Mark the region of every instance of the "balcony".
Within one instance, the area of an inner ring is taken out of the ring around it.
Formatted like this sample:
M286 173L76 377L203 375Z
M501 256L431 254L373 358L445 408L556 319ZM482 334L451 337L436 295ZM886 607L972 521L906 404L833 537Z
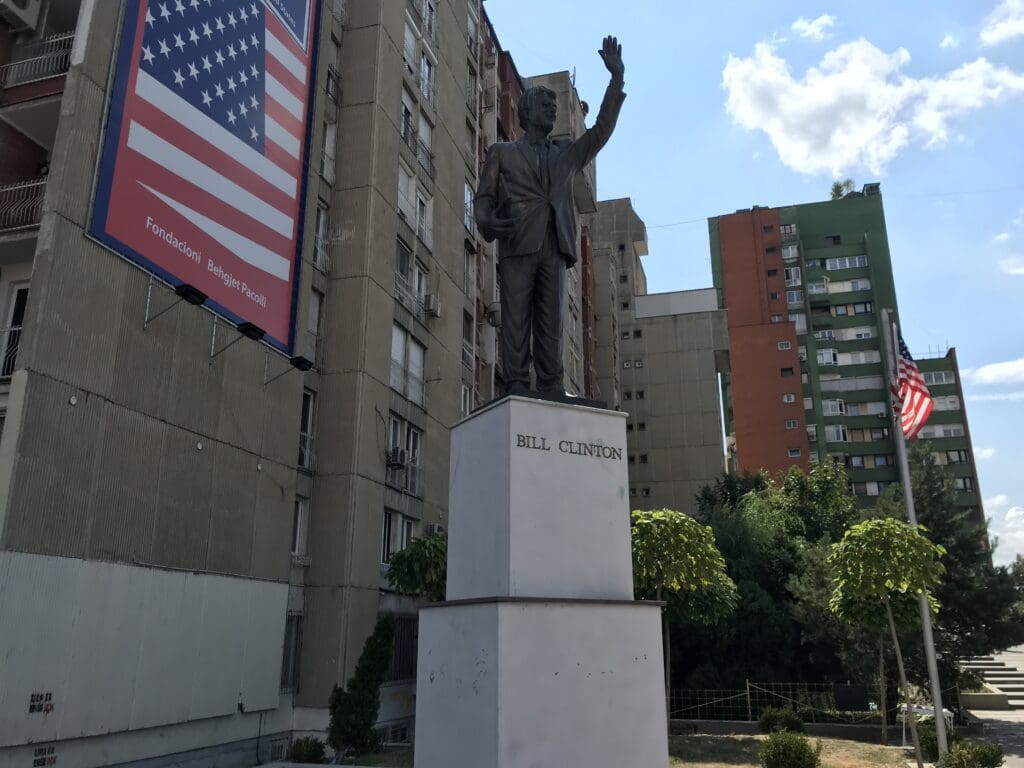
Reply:
M0 186L0 232L16 231L37 226L40 222L46 182L45 177L29 181Z
M473 369L475 352L473 343L469 340L464 340L462 347L462 362L463 366L471 370Z
M423 321L425 317L425 309L423 297L417 294L408 278L399 272L395 272L395 298L420 321Z
M0 338L3 344L3 351L2 364L0 364L0 381L8 381L15 369L16 358L17 356L22 329L21 325L0 330Z
M70 56L75 34L72 30L13 47L11 62L0 67L0 88L7 89L35 82L52 79L66 74L70 66Z
M331 260L329 248L329 238L323 235L316 235L315 240L313 254L313 266L324 274L330 274L331 270Z
M409 463L399 466L386 466L385 481L388 486L408 493L414 496L421 496L423 484L423 469L416 464Z
M432 179L435 173L432 153L430 147L420 139L417 143L416 153L418 162Z
M307 472L311 472L315 471L316 465L316 459L314 447L314 440L312 434L300 433L299 438L298 468Z
M418 145L415 126L410 115L404 115L402 121L400 131L401 136L406 145L416 153Z

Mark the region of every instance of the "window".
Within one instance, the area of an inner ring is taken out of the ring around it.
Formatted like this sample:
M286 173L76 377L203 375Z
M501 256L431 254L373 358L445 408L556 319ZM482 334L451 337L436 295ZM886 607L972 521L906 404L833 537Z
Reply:
M643 390L637 390L635 394L636 399L639 400L643 400L645 397L645 391Z
M476 294L476 254L471 250L464 251L464 279L463 292L467 297L472 299Z
M396 615L394 637L389 668L384 678L386 682L394 682L406 680L415 680L416 675L418 626L418 618L414 616L404 616ZM398 726L393 726L387 741L404 740L408 736L402 737L401 730Z
M854 314L867 314L873 312L873 306L872 302L861 302L853 304L853 310Z
M863 468L865 465L865 457L862 455L852 455L847 458L847 466L854 468Z
M630 306L630 302L628 301L624 301L620 303L620 308L624 310L628 310Z
M646 431L646 422L638 422L637 426L637 430L640 431Z
M813 410L814 405L813 404L813 397L805 397L803 400L804 410Z
M336 124L324 122L323 127L323 138L321 162L321 167L320 171L323 178L329 183L333 183L335 176L335 157L336 135Z
M473 316L464 311L463 316L462 364L470 371L474 370L475 356L474 331L474 323Z
M846 426L839 424L831 424L825 426L825 438L827 442L847 442L849 438Z
M792 261L798 259L799 255L798 251L798 247L796 244L782 245L782 256L784 261Z
M771 256L777 253L777 246L767 246L765 249L765 253L767 256Z
M631 497L636 497L637 495L637 489L633 487L631 487L629 492Z
M632 423L627 423L626 426L626 432L632 432L634 431L634 427Z
M338 99L338 94L339 74L334 65L329 65L328 69L326 85L326 93L329 100L337 105Z
M847 269L867 266L867 259L866 255L858 255L856 256L831 258L825 259L825 269L830 270Z
M801 281L801 269L798 267L786 267L784 270L785 285L788 287L800 285Z
M286 618L280 681L280 693L297 693L299 688L303 621L302 614L289 613Z
M838 364L843 365L876 363L880 362L880 352L876 350L863 350L859 351L840 353L839 357Z
M393 324L391 360L390 387L421 407L424 401L424 368L425 346L418 342L401 325Z
M639 459L639 460L641 464L645 464L649 463L649 458L648 454L640 454Z
M299 469L311 470L315 468L314 436L315 406L316 393L307 389L303 389L300 417L298 464Z
M631 455L628 455L628 464L635 464L635 457L633 454L629 454Z
M778 275L778 269L776 268L771 268L773 269L768 269L766 273L768 277L773 277Z
M927 385L933 385L950 384L955 383L955 376L953 371L947 370L943 371L932 371L922 372L923 379Z
M633 332L633 338L637 339L642 338L642 329L634 329Z
M622 284L627 284L628 282L628 274L626 273L621 273L619 276L619 283Z
M628 360L624 360L622 366L625 369L631 369L632 367L632 361Z
M792 346L791 342L787 340L777 342L777 350L782 351L791 350Z
M972 478L968 477L960 477L954 479L953 486L954 490L961 491L974 491L974 486Z
M399 514L385 509L383 514L381 556L381 563L389 563L392 552L392 544L393 528L394 518Z
M846 414L846 406L845 401L838 399L827 399L822 401L822 407L823 415L828 416L836 416Z
M644 362L641 358L641 360L635 360L634 363L634 368L643 368L644 366Z
M802 454L802 450L799 448L794 448L790 447L787 452L788 457L793 458L800 457Z
M888 427L883 427L879 428L871 428L869 431L871 440L877 440L888 439L890 434Z
M836 246L841 244L841 237L842 236L838 235L825 236L826 245L831 245Z
M806 427L807 436L809 442L817 442L817 425L813 424L808 424Z
M420 60L420 68L419 81L420 93L428 103L432 105L434 98L433 91L434 65L426 53L422 53Z
M291 544L291 554L298 556L304 555L304 541L308 503L308 499L301 497L296 497L294 505Z
M874 456L874 466L876 467L895 466L895 455L891 454L879 454Z
M429 250L432 245L432 212L433 204L430 198L418 191L417 190L416 201L416 228L417 236Z
M946 463L951 464L964 464L968 462L968 455L967 450L959 449L957 450L949 450L945 452Z
M632 395L633 395L632 391L625 391L623 394L623 400L632 400Z
M823 365L838 365L838 353L836 349L830 348L822 348L817 350L816 356L818 364Z
M794 235L796 232L796 224L780 224L779 230L781 234L785 236L790 235Z
M803 303L804 295L802 290L791 290L786 292L787 300L787 304L794 305L799 305Z
M468 46L472 49L477 45L478 39L478 22L471 9L468 16L467 23L467 40Z
M329 271L328 255L330 222L328 208L324 203L318 202L317 206L315 224L315 235L313 255L313 263L315 267L325 272Z
M463 222L465 227L470 234L474 234L474 228L475 224L474 217L474 190L472 185L469 181L465 181L464 186L464 217Z
M307 310L307 345L306 354L309 359L320 365L320 357L318 353L320 349L320 337L323 297L322 293L315 289L311 289Z
M427 289L427 276L426 269L421 262L413 257L411 251L399 239L396 243L395 289L396 299L412 313L422 319L423 315Z
M462 417L468 416L473 407L473 393L471 387L463 382L461 385L460 400L460 413Z
M947 438L950 437L964 437L964 428L962 424L942 424L940 425L927 425L920 430L919 435L921 439Z
M791 367L780 367L780 373L781 377L786 378L794 376L794 369Z
M780 299L781 295L780 292L770 292L769 296L770 300L776 300Z
M467 107L471 113L475 116L477 111L478 99L478 81L476 72L471 68L467 71L466 99Z
M416 55L417 43L416 44L417 36L415 30L407 23L405 26L403 56L403 62L409 75L414 74L415 70Z
M813 335L816 340L821 341L827 341L835 339L835 335L833 329L822 329L824 330L815 331Z
M762 230L765 234L766 233L774 231L774 225L770 224L767 224L762 226Z
M802 362L807 361L807 353L806 346L802 345L797 347L798 355L798 359Z
M802 334L807 332L807 325L806 314L801 312L799 313L794 312L790 314L790 320L794 323L796 334Z
M629 331L622 331L621 334L621 339L623 340L627 340L631 338L630 333Z
M416 496L422 495L422 482L421 449L423 438L423 431L393 413L389 415L387 442L388 453L385 480L388 485Z
M829 284L828 280L823 280L817 282L809 283L807 287L808 289L808 294L817 295L827 294L829 291Z
M794 419L785 420L785 427L787 430L791 430L799 428L799 421Z
M870 290L870 281L866 279L860 279L858 280L853 280L849 281L849 291L853 292L858 291Z
M832 312L834 316L845 316L849 314L849 307L844 304L839 305L834 305L832 308Z
M770 317L770 323L781 323L783 320L783 316L780 314L772 314Z
M401 218L412 225L414 224L416 214L414 185L412 173L404 167L404 165L399 164L398 187L398 212Z
M641 489L640 494L643 497L649 497L650 495L650 488L646 487Z

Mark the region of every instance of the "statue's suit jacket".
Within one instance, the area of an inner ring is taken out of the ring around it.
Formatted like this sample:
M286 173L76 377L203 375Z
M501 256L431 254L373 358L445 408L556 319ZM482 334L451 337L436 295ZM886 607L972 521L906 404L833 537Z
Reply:
M478 185L476 199L490 198L496 215L501 218L512 218L516 223L516 230L502 243L498 258L536 253L544 246L550 211L554 215L559 248L568 266L574 265L578 258L576 241L577 224L573 195L575 175L591 161L608 140L614 128L625 95L622 84L613 81L607 89L594 125L577 140L563 138L551 140L548 155L549 188L545 189L538 169L535 151L523 140L495 143L489 148Z

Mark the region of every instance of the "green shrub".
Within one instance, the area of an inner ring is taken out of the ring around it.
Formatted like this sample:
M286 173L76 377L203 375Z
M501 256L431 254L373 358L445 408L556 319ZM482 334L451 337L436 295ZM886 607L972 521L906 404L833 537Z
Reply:
M779 731L770 734L765 740L759 754L760 761L762 768L818 768L820 764L821 742L817 742L816 747L812 748L807 738L801 734L787 731Z
M380 689L390 665L395 631L395 621L393 615L385 614L378 617L374 630L365 643L353 675L347 682L345 688L335 685L329 700L330 720L328 730L328 742L340 754L347 750L359 754L378 750L381 743L380 736L374 729L380 706Z
M788 708L774 708L770 707L762 710L758 719L760 730L765 733L772 733L780 731L787 731L801 733L805 731L803 720L796 712Z
M289 748L287 758L290 762L305 763L325 763L325 745L323 741L315 737L310 736L297 739L292 742Z
M938 758L938 741L933 717L925 717L917 719L917 729L923 758L934 763ZM959 738L951 728L947 727L947 744L951 749L955 743L959 742Z
M1004 759L1003 750L999 745L985 742L963 741L952 745L945 759L941 764L943 768L998 768L1003 765Z

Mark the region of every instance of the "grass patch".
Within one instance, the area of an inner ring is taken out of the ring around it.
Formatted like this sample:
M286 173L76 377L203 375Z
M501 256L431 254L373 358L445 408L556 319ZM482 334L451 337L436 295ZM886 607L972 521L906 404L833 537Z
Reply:
M670 737L669 746L671 768L757 768L759 764L758 755L764 736L748 736L689 735ZM903 768L906 764L899 749L878 746L840 739L823 738L822 768ZM812 744L817 740L813 737L809 737Z
M670 768L759 768L758 754L763 736L739 735L685 735L669 737ZM906 763L899 748L886 747L839 739L822 738L822 768L905 768ZM357 765L378 768L413 768L413 749L398 749L357 758ZM810 737L812 745L817 739Z

